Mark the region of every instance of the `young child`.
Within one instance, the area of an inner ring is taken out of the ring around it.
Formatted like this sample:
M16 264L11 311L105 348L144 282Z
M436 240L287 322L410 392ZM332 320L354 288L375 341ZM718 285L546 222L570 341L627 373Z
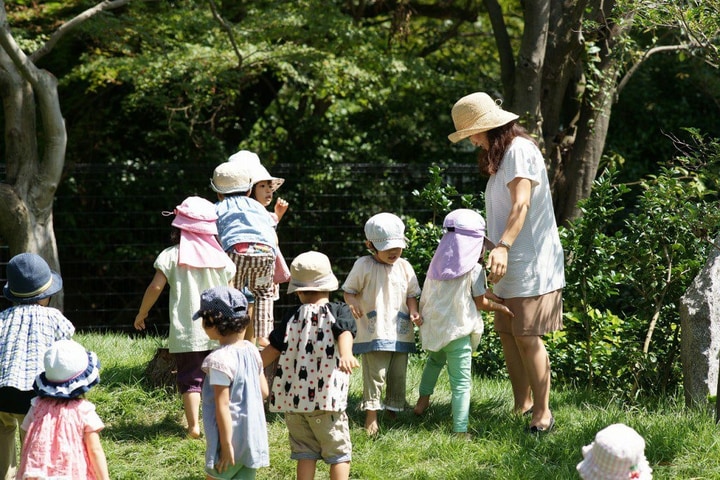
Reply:
M359 365L352 353L352 344L356 329L355 321L347 305L341 302L330 302L330 293L338 289L338 281L333 273L328 257L321 253L310 251L298 255L290 265L291 277L287 293L296 292L302 305L291 313L270 335L270 344L261 353L265 367L280 357L270 396L269 409L273 412L284 412L290 440L291 458L297 460L297 480L314 479L317 459L322 459L330 465L330 479L335 480L349 479L352 447L346 411L350 372Z
M353 347L353 354L361 355L363 378L363 398L361 409L366 411L365 428L368 435L375 435L378 431L377 412L386 408L392 417L405 408L406 398L406 377L408 353L415 351L415 337L413 325L419 321L418 300L420 289L416 275L410 263L401 257L406 244L402 219L390 213L380 213L368 219L364 228L366 239L365 244L372 254L360 258L355 262L343 286L345 300L357 321L357 335ZM383 388L385 389L385 401L381 400Z
M610 425L596 433L595 440L589 445L582 447L583 460L576 467L580 477L584 480L626 480L630 479L643 480L652 480L652 471L644 454L645 442L642 436L632 428L624 424L619 423Z
M266 208L272 203L274 193L284 182L284 178L273 177L261 163L257 154L246 150L241 150L229 157L228 161L235 162L241 162L249 168L252 181L250 196ZM276 252L274 271L274 290L273 301L279 300L279 284L289 281L289 270L278 245ZM275 204L273 212L268 212L273 221L276 229L279 222L289 208L289 202L279 197ZM242 291L248 300L251 317L253 311L254 297L246 285ZM250 334L255 329L249 328Z
M257 154L246 150L240 150L227 159L231 162L239 162L245 165L250 169L250 173L252 180L252 185L250 197L261 203L264 207L268 207L272 202L274 193L284 182L284 178L273 177L262 164ZM288 202L282 198L278 198L274 207L274 211L270 213L276 225L282 219L289 206Z
M249 197L252 186L251 166L241 161L228 161L216 167L211 182L211 188L219 195L216 210L218 216L217 225L222 248L226 251L238 269L232 283L238 290L242 290L246 284L255 298L255 306L253 310L253 323L247 328L252 330L251 339L263 348L267 343L267 338L273 326L273 309L275 290L273 278L277 244L277 237L274 227L274 222L260 203Z
M423 414L427 407L442 368L447 364L452 394L451 405L453 420L453 432L466 437L470 404L472 352L477 348L483 331L483 321L479 310L502 311L512 315L506 306L486 298L486 280L484 268L478 261L482 258L485 242L485 222L481 215L470 209L459 209L451 212L444 218L443 227L445 232L430 263L420 301L421 322L420 333L423 349L429 352L419 390L420 395L414 410L417 415Z
M16 431L18 431L21 445L24 437L24 431L18 428L22 423L36 394L32 387L35 377L44 370L43 357L47 349L57 340L71 338L75 331L74 326L59 310L48 306L51 297L62 289L62 280L59 274L51 270L43 258L33 253L21 253L11 258L7 265L7 282L3 289L3 295L15 305L0 312L0 479L14 478L17 463L16 446Z
M87 350L77 342L70 340L59 340L48 349L44 356L44 372L37 376L34 387L38 394L22 425L23 429L27 431L22 450L22 458L17 478L25 480L58 479L88 480L92 479L105 480L110 479L105 455L98 434L105 427L92 403L84 399L84 394L99 382L100 363L96 354Z
M202 384L204 376L201 366L204 359L217 344L207 336L201 325L190 318L200 305L200 292L212 287L229 284L235 273L235 265L225 253L215 237L217 233L215 205L202 197L192 196L187 198L172 212L163 212L168 215L176 214L172 224L174 245L163 250L156 259L154 265L156 272L143 297L134 325L137 330L144 330L149 312L168 283L170 287L169 310L170 321L169 338L169 351L175 358L177 365L177 381L187 423L187 435L192 438L200 438L199 414Z
M263 373L262 361L256 347L244 339L245 331L250 322L247 301L240 291L231 287L216 287L202 292L199 308L192 319L202 318L202 325L210 338L219 341L220 347L208 355L202 366L207 376L203 388L203 423L207 442L205 471L208 479L255 479L257 468L269 466L269 448L263 400L268 394L268 387Z

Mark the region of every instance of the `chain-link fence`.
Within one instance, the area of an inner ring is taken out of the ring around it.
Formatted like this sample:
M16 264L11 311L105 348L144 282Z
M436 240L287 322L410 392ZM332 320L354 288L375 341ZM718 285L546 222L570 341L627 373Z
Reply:
M181 195L159 188L153 191L127 191L102 185L116 183L102 180L125 174L121 168L104 165L73 165L72 170L72 189L62 185L57 195L54 210L54 224L64 285L64 313L78 328L98 330L130 330L145 290L154 274L153 263L158 253L171 244L169 240L171 216L163 217L162 210L171 210L187 196L197 194L212 201L216 200L209 188ZM298 192L298 182L303 182L292 165L274 165L271 170L273 175L286 178L286 182L277 193L290 201L290 208L278 227L280 245L289 265L295 255L311 249L320 250L331 258L335 273L342 284L356 257L366 253L362 243L365 217L354 216L352 192L329 188L324 192ZM389 193L384 188L375 200L387 210L428 222L432 214L427 205L423 205L410 193L415 189L421 189L428 176L427 169L413 165L395 165L383 168L383 178L391 177L398 186ZM475 166L466 164L449 167L444 171L445 179L461 193L477 193L481 187ZM163 332L167 329L167 287L149 315L149 328ZM358 183L372 186L378 174L378 165L348 165ZM287 283L280 288L281 295L275 306L276 318L296 300L285 294ZM206 186L209 175L207 166L198 166L195 172L184 172L185 177L194 179ZM0 239L0 283L5 284L5 268L9 256L7 248ZM10 304L2 298L0 307L5 308ZM371 191L366 203L374 202ZM374 203L366 207L372 212Z

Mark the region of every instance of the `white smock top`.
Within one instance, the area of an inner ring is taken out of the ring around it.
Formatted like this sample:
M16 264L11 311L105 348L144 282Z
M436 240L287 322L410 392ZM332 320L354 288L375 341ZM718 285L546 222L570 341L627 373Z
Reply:
M505 230L512 206L510 191L508 184L516 178L525 178L531 180L532 188L529 208L523 227L508 253L508 263L506 275L493 286L493 292L501 298L530 297L541 295L563 288L565 284L564 269L564 255L555 220L552 199L544 160L537 146L531 140L521 137L516 137L506 152L497 172L490 177L485 191L487 230L487 236L493 243L497 244Z
M447 280L442 280L427 278L423 286L419 307L423 319L423 323L420 328L420 334L423 350L437 352L454 340L470 335L473 351L477 348L484 328L483 319L472 298L482 296L486 291L486 278L484 269L481 264L476 264L471 270L459 277Z

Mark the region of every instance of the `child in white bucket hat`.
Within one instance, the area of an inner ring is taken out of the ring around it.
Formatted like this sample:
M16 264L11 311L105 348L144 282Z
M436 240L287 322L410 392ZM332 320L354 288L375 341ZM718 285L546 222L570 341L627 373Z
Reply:
M351 371L359 366L352 352L352 344L356 329L356 323L346 303L330 301L330 293L338 289L338 281L333 273L329 258L320 252L310 251L296 256L291 264L291 277L287 293L297 293L302 305L286 316L270 335L270 345L261 352L265 367L278 360L278 366L271 390L269 405L270 412L284 412L290 440L291 458L298 461L297 473L306 472L301 478L311 478L315 471L317 460L321 459L330 465L330 479L341 480L349 478L352 449L349 425L346 409Z
M209 338L200 324L192 321L191 317L198 308L202 291L215 286L228 285L234 276L236 267L216 239L217 232L215 207L212 202L197 196L189 196L171 212L162 212L166 216L173 215L171 239L175 244L161 251L154 262L155 274L146 290L134 322L136 330L144 330L149 313L165 287L169 284L169 313L170 325L168 339L169 352L177 362L177 386L182 398L187 427L187 435L192 438L200 438L199 414L204 373L200 368L204 359L218 344Z
M645 456L645 442L642 436L632 428L622 423L618 423L609 426L597 432L594 441L582 448L583 459L577 466L577 470L582 480L652 480L652 471Z
M420 300L422 319L420 334L423 349L429 353L423 372L419 389L419 397L414 409L415 415L422 415L427 408L441 371L446 364L452 392L451 406L453 421L453 432L467 436L471 386L471 372L472 354L478 346L484 327L481 311L502 311L512 316L512 312L487 290L485 271L482 260L485 247L494 247L485 237L485 221L479 213L469 209L457 209L447 214L443 223L444 233L431 261ZM493 300L487 299L488 294Z
M84 394L99 382L100 363L96 354L87 350L77 342L70 340L60 340L52 345L44 355L45 371L37 376L34 387L38 394L21 427L27 431L22 450L22 458L17 478L70 478L74 480L95 479L104 480L109 479L106 458L99 437L99 433L105 426L97 414L94 405L83 398Z
M43 258L33 253L21 253L11 258L6 269L7 281L3 289L3 295L15 305L0 312L0 425L4 431L0 438L0 479L12 478L17 463L16 446L16 430L20 435L20 444L25 434L19 427L30 407L32 398L36 395L33 389L34 378L43 370L43 354L57 339L70 339L75 331L74 326L59 310L48 306L52 296L62 289L62 280L60 275L52 270Z
M262 347L267 344L267 337L273 325L273 308L275 293L274 271L278 245L274 222L263 205L250 197L253 184L254 167L257 155L252 152L242 151L244 155L236 157L216 167L210 187L219 195L216 207L218 233L222 247L236 266L236 274L233 280L233 286L242 291L246 285L255 298L255 303L252 313L253 321L246 333L248 339Z
M343 285L344 297L358 323L358 332L353 345L353 354L360 354L363 367L363 398L361 409L366 411L365 428L368 435L375 435L378 431L378 411L385 410L392 417L404 409L406 402L406 378L408 354L415 351L415 340L414 325L419 323L418 298L420 294L420 287L412 265L400 255L406 247L405 227L401 219L393 214L385 212L373 216L365 224L366 245L372 254L357 259ZM383 388L386 396L383 402Z

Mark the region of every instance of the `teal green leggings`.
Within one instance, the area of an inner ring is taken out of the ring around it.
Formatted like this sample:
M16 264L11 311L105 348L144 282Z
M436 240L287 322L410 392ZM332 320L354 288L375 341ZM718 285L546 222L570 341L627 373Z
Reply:
M438 352L428 352L428 357L423 372L419 389L420 396L432 395L440 373L446 363L452 392L451 405L454 432L467 432L471 392L471 366L472 350L470 336L465 336L452 341Z

